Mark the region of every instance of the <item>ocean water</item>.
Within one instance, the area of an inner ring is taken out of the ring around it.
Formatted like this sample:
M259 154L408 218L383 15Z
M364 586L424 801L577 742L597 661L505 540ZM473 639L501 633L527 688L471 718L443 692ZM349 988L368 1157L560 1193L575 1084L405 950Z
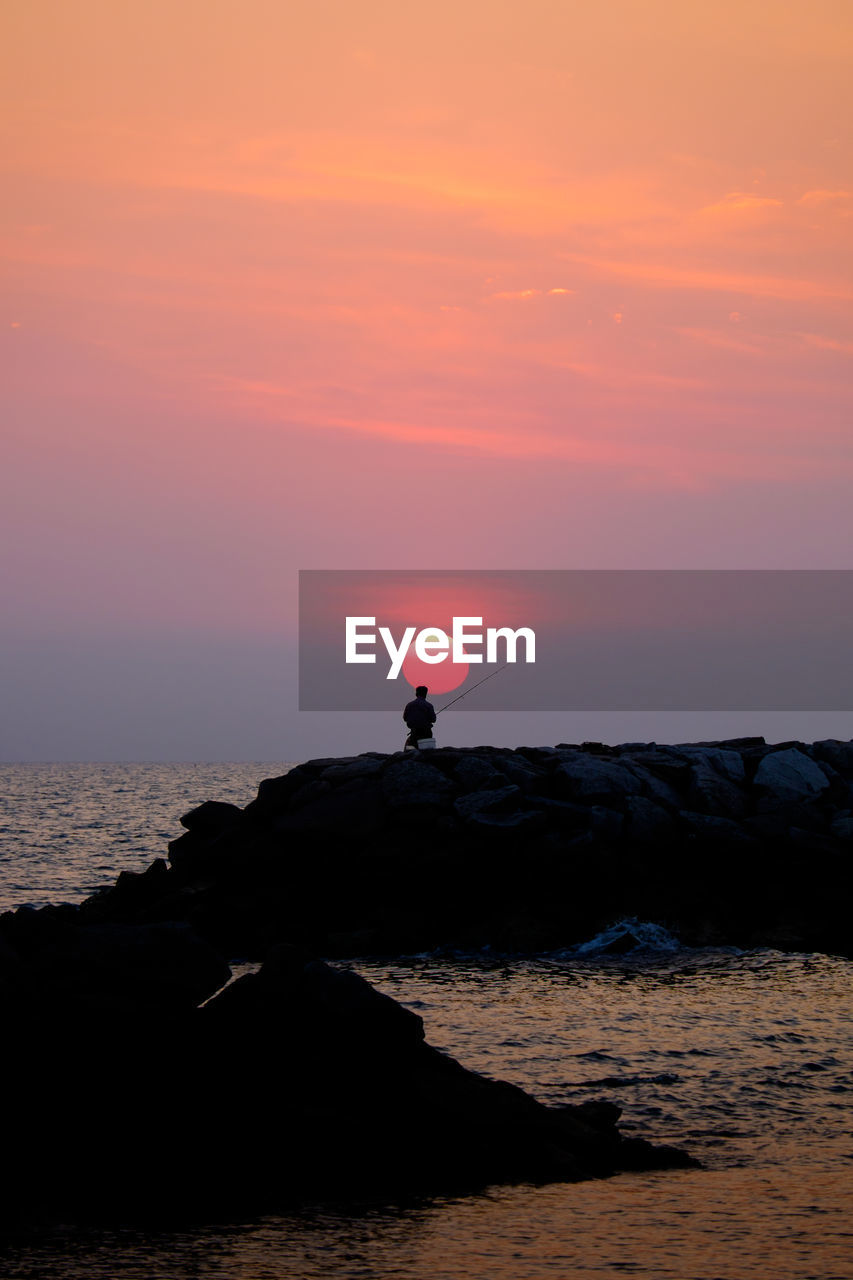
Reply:
M551 1104L603 1097L621 1105L625 1132L685 1147L702 1161L702 1169L629 1175L578 1184L486 1188L481 1194L395 1203L304 1204L283 1214L243 1221L166 1228L50 1229L6 1248L1 1276L105 1280L109 1277L244 1280L339 1277L356 1280L533 1280L629 1276L681 1280L848 1280L853 1274L853 1138L850 1101L853 1070L853 963L839 957L728 949L690 950L653 924L632 922L642 947L619 959L602 953L606 935L571 950L536 956L440 954L354 961L353 968L423 1016L428 1039L476 1070L515 1082ZM117 866L143 867L178 830L178 815L203 798L251 799L258 780L281 766L78 766L7 766L12 804L2 822L4 893L24 899L34 875L33 902L60 885L60 896L74 901Z
M28 903L37 906L63 901L78 902L99 887L112 884L122 870L143 871L156 857L167 857L167 844L181 835L180 816L207 799L220 800L244 806L255 797L260 779L285 773L293 765L281 763L144 763L0 764L0 911Z

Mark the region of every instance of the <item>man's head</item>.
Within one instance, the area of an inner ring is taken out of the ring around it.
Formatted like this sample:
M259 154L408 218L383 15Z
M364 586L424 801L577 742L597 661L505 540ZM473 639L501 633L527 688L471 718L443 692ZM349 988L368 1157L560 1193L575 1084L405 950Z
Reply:
M428 687L422 685L415 688L417 689L415 691L417 697L422 698L426 698L428 691Z

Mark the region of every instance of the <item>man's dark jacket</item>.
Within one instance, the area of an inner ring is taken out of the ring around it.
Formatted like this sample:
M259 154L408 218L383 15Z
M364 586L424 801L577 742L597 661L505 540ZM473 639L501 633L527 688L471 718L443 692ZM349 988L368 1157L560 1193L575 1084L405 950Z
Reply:
M436 719L436 714L432 704L422 697L418 697L407 704L404 711L403 718L406 724L410 729L420 731L429 729Z

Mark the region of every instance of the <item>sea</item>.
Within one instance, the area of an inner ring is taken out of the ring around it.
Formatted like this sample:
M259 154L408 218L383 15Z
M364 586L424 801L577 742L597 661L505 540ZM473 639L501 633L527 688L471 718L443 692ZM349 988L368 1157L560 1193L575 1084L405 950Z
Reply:
M728 948L690 949L652 920L631 920L569 949L534 955L446 951L399 957L364 957L348 963L371 982L422 1016L428 1040L475 1070L519 1085L549 1104L605 1099L621 1106L624 1132L684 1147L702 1167L567 1184L491 1186L476 1194L304 1204L249 1220L89 1227L56 1224L7 1243L0 1264L1 1280L114 1280L215 1280L532 1280L616 1277L694 1280L849 1280L853 1275L853 962L840 956ZM0 907L80 900L125 869L142 870L181 832L180 815L207 798L247 804L261 778L286 772L288 764L0 764ZM628 925L640 944L625 956L608 954L607 945Z

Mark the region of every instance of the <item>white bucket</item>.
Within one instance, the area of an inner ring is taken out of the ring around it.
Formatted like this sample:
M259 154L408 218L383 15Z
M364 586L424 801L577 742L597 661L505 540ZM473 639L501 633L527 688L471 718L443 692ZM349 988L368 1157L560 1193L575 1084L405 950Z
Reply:
M437 745L434 737L422 738L417 743L417 750L432 749Z

